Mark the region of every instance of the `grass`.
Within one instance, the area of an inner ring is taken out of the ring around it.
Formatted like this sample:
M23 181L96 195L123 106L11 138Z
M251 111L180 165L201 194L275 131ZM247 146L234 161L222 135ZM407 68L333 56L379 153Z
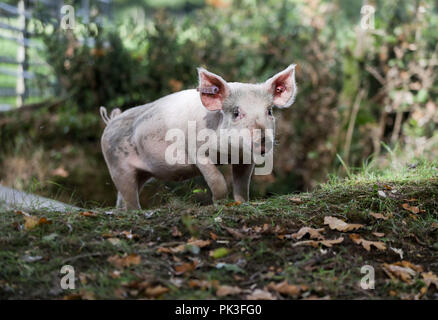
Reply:
M92 299L134 298L190 299L231 298L244 299L256 289L268 291L275 299L303 298L358 299L438 299L438 289L431 284L428 288L421 275L426 272L438 273L438 171L435 164L421 162L414 166L378 173L365 171L345 179L332 179L312 192L292 195L276 196L239 205L231 203L206 206L180 201L150 210L125 213L109 208L96 208L94 216L81 215L77 212L60 213L52 212L28 212L32 215L49 219L52 224L42 224L28 231L23 228L24 215L0 207L0 299L42 298L47 299L73 298ZM331 246L293 246L299 241L284 235L295 234L301 227L325 228L324 239L344 238L344 242ZM403 260L422 267L423 272L416 272L410 280L404 281L397 277L390 278L383 268L383 263L392 264ZM359 230L348 232L333 230L323 223L326 216L337 217L349 223L364 224ZM67 264L75 268L75 290L64 290L60 288L61 267ZM367 290L360 288L361 269L366 264L375 269L375 288ZM366 240L384 242L387 250L379 250L373 247L368 251L348 237L352 233L356 233ZM272 286L285 280L302 288L296 292L281 292ZM242 291L218 298L218 289L224 285L237 286ZM207 246L186 244L191 237L211 241ZM123 266L113 262L122 257L131 253L133 260ZM386 220L373 218L371 212L384 214L391 217ZM413 213L402 207L406 203L419 209L419 213ZM218 258L211 256L219 247L225 255ZM167 251L182 244L184 249L173 253ZM128 231L132 238L122 235L122 231ZM402 249L403 259L396 251ZM379 238L376 232L385 234Z

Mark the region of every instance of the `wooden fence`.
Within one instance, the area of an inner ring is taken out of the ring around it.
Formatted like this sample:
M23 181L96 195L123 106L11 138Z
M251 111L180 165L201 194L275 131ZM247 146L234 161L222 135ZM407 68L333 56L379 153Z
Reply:
M64 4L64 0L16 0L14 5L0 1L0 79L11 78L15 79L15 85L11 86L11 81L5 81L9 84L6 85L0 81L0 112L13 108L14 106L19 107L25 104L27 100L50 95L50 90L46 88L46 93L37 85L38 77L48 77L33 70L45 65L41 58L43 47L36 35L29 31L29 21L32 19L42 19L41 16L35 17L34 13L36 9L44 10L44 16L49 19L55 19L59 23L61 20L61 9ZM75 18L79 18L84 23L89 23L90 9L92 4L98 5L101 14L109 17L111 13L111 0L84 0L80 1L75 1ZM7 48L9 43L13 44L17 48L13 54ZM30 55L30 50L36 54ZM15 99L15 103L10 101Z

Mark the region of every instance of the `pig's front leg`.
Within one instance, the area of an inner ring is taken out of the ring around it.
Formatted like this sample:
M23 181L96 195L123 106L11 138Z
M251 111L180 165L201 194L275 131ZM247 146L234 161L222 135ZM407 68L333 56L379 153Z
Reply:
M213 201L220 200L226 198L228 193L227 186L225 179L222 173L218 169L215 164L212 163L210 159L206 158L202 158L205 160L197 161L197 166L203 176L209 187L212 193Z
M254 168L254 164L232 164L233 182L233 193L235 201L245 202L249 200L249 189L251 178Z

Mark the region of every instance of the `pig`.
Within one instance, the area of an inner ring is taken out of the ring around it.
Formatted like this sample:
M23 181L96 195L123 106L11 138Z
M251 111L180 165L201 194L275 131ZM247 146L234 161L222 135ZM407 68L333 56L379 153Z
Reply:
M140 209L139 194L145 184L152 179L167 181L179 181L202 175L207 183L212 194L213 204L228 197L227 184L224 177L211 157L211 152L200 155L196 154L196 161L181 163L169 163L166 159L166 150L172 142L166 139L167 130L178 128L187 135L188 122L195 121L197 130L208 129L220 135L222 129L246 129L253 130L258 129L262 132L268 129L275 131L275 122L272 107L287 108L293 104L296 94L295 65L293 64L262 83L254 84L225 81L222 77L202 68L198 68L199 85L197 89L188 89L171 94L149 103L126 110L122 113L119 109L113 110L109 118L105 107L100 108L101 116L107 125L102 135L101 142L102 151L112 179L118 192L116 206L127 210ZM234 201L245 202L249 200L249 187L255 164L253 160L249 163L232 163L233 193ZM261 134L255 142L262 155L272 150L266 150L267 141L267 136ZM184 151L186 159L193 156Z

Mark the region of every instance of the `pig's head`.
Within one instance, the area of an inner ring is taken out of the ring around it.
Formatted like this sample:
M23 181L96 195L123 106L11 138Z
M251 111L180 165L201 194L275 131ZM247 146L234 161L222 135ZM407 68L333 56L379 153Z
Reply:
M295 65L290 65L289 67L270 78L263 83L256 84L236 83L227 82L221 77L202 68L198 68L200 97L204 107L211 111L218 112L222 112L223 116L220 129L249 129L251 133L251 141L243 141L243 144L248 143L252 143L257 152L263 155L269 152L269 148L273 146L273 135L265 134L269 128L273 133L275 129L275 121L273 113L273 107L284 108L288 108L294 101L296 93L295 70Z

